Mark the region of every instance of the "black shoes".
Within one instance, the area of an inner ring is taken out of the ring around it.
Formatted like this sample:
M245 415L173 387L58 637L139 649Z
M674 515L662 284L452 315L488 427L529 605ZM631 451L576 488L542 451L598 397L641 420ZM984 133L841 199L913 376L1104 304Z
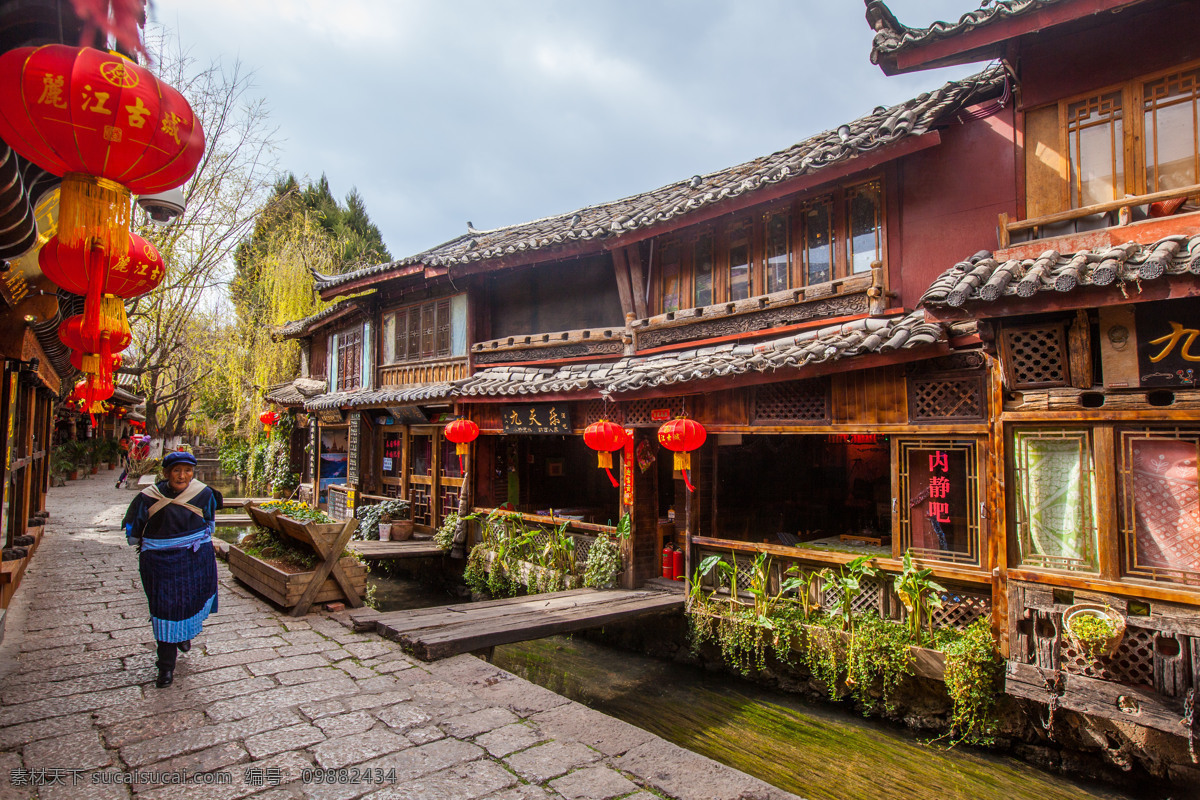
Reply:
M155 684L157 688L165 688L170 686L173 682L173 670L166 670L160 669Z
M186 653L190 651L192 644L190 640L180 642L177 646L178 651L182 653Z

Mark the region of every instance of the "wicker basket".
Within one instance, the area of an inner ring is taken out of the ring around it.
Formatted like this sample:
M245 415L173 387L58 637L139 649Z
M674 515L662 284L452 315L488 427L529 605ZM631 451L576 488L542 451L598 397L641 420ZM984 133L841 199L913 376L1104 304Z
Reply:
M1109 607L1100 604L1080 603L1069 607L1063 614L1063 622L1067 632L1082 652L1093 658L1110 657L1122 641L1126 628L1125 620L1120 614ZM1076 635L1072 626L1073 620L1086 616L1104 618L1112 621L1115 632L1102 642L1086 642Z

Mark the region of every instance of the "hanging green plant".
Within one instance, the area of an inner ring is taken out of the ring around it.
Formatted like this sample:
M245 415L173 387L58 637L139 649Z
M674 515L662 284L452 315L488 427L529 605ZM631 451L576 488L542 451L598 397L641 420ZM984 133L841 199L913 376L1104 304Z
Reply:
M876 711L881 703L887 712L895 711L895 698L900 685L906 677L913 674L909 644L909 632L902 627L875 614L864 614L859 620L851 640L849 651L846 682L855 698L862 704L865 714Z
M978 745L989 745L993 743L998 724L996 710L997 698L1002 679L1004 662L999 653L986 618L981 618L970 625L961 636L943 647L946 655L945 684L953 703L952 727L951 732L955 744L961 742Z

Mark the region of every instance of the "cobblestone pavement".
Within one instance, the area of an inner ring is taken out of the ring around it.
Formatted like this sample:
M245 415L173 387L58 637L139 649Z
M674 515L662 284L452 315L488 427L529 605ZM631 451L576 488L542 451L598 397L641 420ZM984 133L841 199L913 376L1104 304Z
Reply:
M294 620L252 595L220 565L220 612L210 618L190 653L181 655L173 687L156 690L153 641L135 553L119 531L119 521L132 495L103 474L50 490L47 531L10 608L0 649L0 799L81 800L136 797L140 800L256 798L334 800L448 799L539 800L786 798L791 795L507 673L469 655L424 665L376 635L358 634L321 613ZM163 784L198 773L199 782Z

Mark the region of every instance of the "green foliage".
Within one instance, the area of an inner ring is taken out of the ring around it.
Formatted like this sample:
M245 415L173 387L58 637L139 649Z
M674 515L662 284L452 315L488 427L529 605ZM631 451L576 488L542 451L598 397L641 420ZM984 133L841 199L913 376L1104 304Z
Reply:
M843 629L849 632L853 632L854 623L853 602L863 590L863 578L876 576L877 570L870 564L872 557L865 555L856 558L839 568L836 572L827 568L821 572L824 579L833 585L833 608L842 618Z
M317 556L308 548L274 531L261 527L257 527L239 543L238 547L248 555L264 560L277 560L301 570L314 570L317 563Z
M894 590L908 612L909 639L914 643L920 641L923 623L927 621L930 637L933 633L932 611L943 606L939 593L946 592L945 588L930 578L933 572L930 568L918 569L913 564L911 548L903 553L903 568L901 573L895 577L893 584Z
M379 525L383 517L399 520L411 519L411 506L408 500L400 499L390 499L373 504L359 506L355 511L355 515L360 523L354 535L354 539L379 540Z
M218 447L218 462L220 467L226 474L231 475L240 480L244 480L248 477L249 469L250 442L243 438L231 437L223 437L220 441Z
M471 514L461 518L456 512L450 512L443 520L433 538L436 545L442 550L449 551L452 547L457 530L460 523L476 519L478 514Z
M996 712L997 697L1001 689L1004 663L997 648L986 618L981 618L970 625L961 637L945 646L946 659L945 682L947 690L953 702L952 735L956 736L955 743L964 742L969 744L986 745L993 743L998 724Z
M281 515L302 523L313 522L326 524L336 522L327 513L319 509L313 508L302 502L291 500L276 500L262 503L260 507L268 511L275 510Z
M488 578L486 557L488 552L484 545L479 544L471 549L464 574L464 580L466 584L474 593L483 594L488 590Z
M57 446L52 450L51 455L50 468L53 475L60 477L64 477L76 468L68 442Z
M1069 625L1069 632L1079 643L1086 654L1092 658L1098 658L1105 655L1109 642L1117 633L1118 629L1116 623L1107 616L1095 616L1090 614L1080 613L1071 618Z
M593 588L605 588L614 584L617 576L621 572L623 567L619 545L605 533L601 533L590 548L584 574L584 585Z
M864 706L864 713L875 711L880 703L889 712L894 711L894 701L897 690L905 677L912 674L909 636L906 629L874 614L865 614L859 621L852 638L848 656L846 683L854 697Z
M496 597L513 596L524 587L532 592L552 591L579 586L585 580L587 564L580 564L577 556L576 539L569 531L569 522L548 531L538 526L527 527L520 514L494 510L483 520L480 543L472 551L464 578L474 591L482 591L476 586L483 586ZM439 531L439 545L445 547L452 543L454 528L444 524ZM606 566L598 562L596 575L611 569L611 562ZM589 559L598 554L594 546L589 552ZM608 545L603 545L598 553L602 558ZM542 545L537 541L543 537L547 540Z

